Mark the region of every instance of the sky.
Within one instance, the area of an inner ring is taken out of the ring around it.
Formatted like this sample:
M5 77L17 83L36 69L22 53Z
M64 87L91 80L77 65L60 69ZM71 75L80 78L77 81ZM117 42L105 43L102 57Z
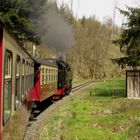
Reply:
M62 2L68 4L71 8L71 2L73 2L72 7L73 13L76 18L80 18L84 16L88 17L93 16L95 15L97 19L103 22L104 22L107 17L110 17L114 19L115 24L116 24L120 26L124 21L125 23L125 18L121 15L120 15L119 11L114 8L116 4L116 6L122 9L125 9L125 5L127 5L133 7L140 6L140 4L139 0L57 0L58 4L61 4ZM139 6L138 4L139 2Z

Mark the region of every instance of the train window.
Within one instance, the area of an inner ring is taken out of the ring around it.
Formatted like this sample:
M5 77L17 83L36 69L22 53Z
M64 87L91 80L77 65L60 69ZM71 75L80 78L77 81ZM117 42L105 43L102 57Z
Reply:
M50 81L50 76L49 71L48 69L48 85Z
M29 66L30 64L28 62L27 69L27 75L29 75Z
M49 71L49 80L48 78L49 82L50 83L51 83L51 79L50 72L50 68Z
M56 83L58 81L57 77L58 79L58 71L56 69L56 73L55 77Z
M53 77L55 83L55 68L54 70Z
M52 70L52 83L53 81L53 68Z
M4 66L4 83L3 88L4 86L3 93L3 125L5 125L5 124L9 119L11 115L11 103L12 87L12 54L8 51L6 51L5 54L5 58L4 63L5 61Z
M10 54L6 53L5 56L5 76L7 77L11 75L11 66L10 68L11 64L11 54L9 53Z
M46 83L46 72L44 67L44 86Z
M46 84L48 84L48 69L46 67Z
M44 68L42 68L42 73L44 73Z
M25 60L23 58L22 63L22 75L24 75L25 71Z
M24 99L25 95L25 60L23 58L22 63L22 71L21 84L22 85L21 88L21 93L22 101Z
M44 75L42 75L42 85L44 85Z
M55 81L55 68L54 70L54 83Z
M28 91L30 87L30 63L28 63L28 78L27 76L28 82Z
M48 84L48 75L46 73L46 84Z
M26 87L26 95L28 91L28 62L26 62L26 69L25 67L26 71L25 74L26 72L26 81L25 79L26 83L25 85L26 85L25 89Z
M55 78L56 83L57 81L57 71L56 69Z
M53 75L53 70L51 70L51 82L53 82L53 76L52 73Z
M16 63L16 75L19 76L20 72L20 58L21 57L17 56Z
M51 82L53 82L53 68L51 71Z
M27 85L27 89L29 92L30 82L30 75L29 77L30 73L30 63L28 63L27 72L28 70L27 75L27 81L28 79L27 83L28 81Z
M16 61L16 81L15 85L16 83L15 88L16 86L15 93L15 111L18 107L20 102L20 93L21 95L20 91L21 93L20 88L21 84L19 83L21 82L20 77L20 71L21 65L21 61L19 56L17 56Z
M54 83L55 81L55 74L53 75L54 79Z

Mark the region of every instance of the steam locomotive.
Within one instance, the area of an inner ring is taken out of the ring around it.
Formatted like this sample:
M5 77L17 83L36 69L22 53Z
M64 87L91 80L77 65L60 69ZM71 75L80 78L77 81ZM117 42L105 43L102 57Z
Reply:
M34 58L24 49L12 35L8 30L4 24L0 21L0 139L7 140L15 139L15 138L19 140L22 139L28 122L32 109L32 103L40 102L52 96L54 100L58 99L62 96L70 93L72 86L72 73L69 65L65 61L55 59L45 60Z

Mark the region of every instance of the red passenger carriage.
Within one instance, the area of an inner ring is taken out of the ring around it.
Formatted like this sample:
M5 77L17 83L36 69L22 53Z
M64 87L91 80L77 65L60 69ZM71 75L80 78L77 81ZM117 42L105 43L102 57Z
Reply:
M37 73L37 78L35 75L35 85L37 85L36 88L38 88L40 92L40 93L35 94L37 93L35 91L34 94L34 98L33 96L34 101L40 101L40 102L54 95L54 94L57 89L58 72L58 69L56 64L52 63L49 61L37 58L35 58L35 73ZM36 96L37 94L38 96ZM38 99L36 98L38 97Z
M40 102L52 96L55 100L62 96L69 93L71 91L72 83L71 85L72 80L72 76L70 68L68 64L63 61L59 60L44 60L32 58L27 52L9 32L3 23L0 22L0 139L6 140L15 139L19 140L23 138L30 115L31 114L33 101L36 102Z
M34 78L34 61L31 56L27 53L25 49L21 47L19 43L16 40L8 31L5 27L3 23L0 23L0 127L1 139L7 140L11 139L15 139L15 138L19 140L22 139L27 125L31 110L32 104L32 100L31 98L33 94Z

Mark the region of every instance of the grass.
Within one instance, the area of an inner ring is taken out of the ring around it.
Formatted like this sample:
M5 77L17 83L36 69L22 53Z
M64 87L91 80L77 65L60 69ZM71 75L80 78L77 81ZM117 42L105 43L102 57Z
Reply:
M87 80L73 80L72 82L73 86L76 86L81 84L84 83L89 82L94 80L89 79Z
M43 129L48 131L42 132L40 139L43 140L52 140L56 139L63 140L140 140L140 100L132 100L125 98L125 85L124 81L117 80L115 81L109 81L100 83L95 87L91 87L79 93L69 97L64 102L52 115L48 117L48 122L44 125Z

